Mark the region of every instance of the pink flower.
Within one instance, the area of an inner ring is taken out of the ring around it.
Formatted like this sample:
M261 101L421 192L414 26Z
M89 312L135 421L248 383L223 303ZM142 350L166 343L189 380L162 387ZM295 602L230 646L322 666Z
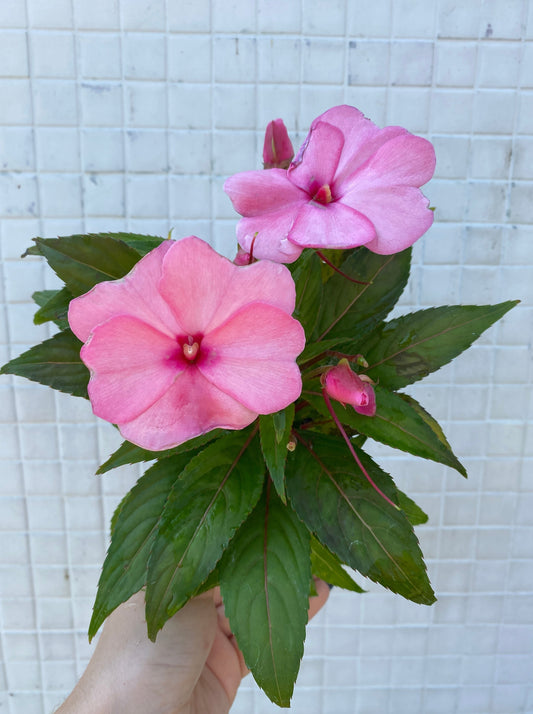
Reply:
M368 416L374 416L376 411L376 403L374 390L370 379L364 375L357 375L350 367L348 360L342 358L337 365L326 372L322 378L322 383L324 388L329 396L338 401L344 406L349 403L358 413Z
M266 128L263 153L264 169L276 168L282 168L287 169L294 155L294 150L284 123L281 119L277 119L270 122Z
M152 450L166 449L218 427L238 430L248 425L260 414L273 413L293 402L301 393L301 376L295 360L305 345L303 328L291 315L295 306L295 286L289 271L283 266L268 262L239 267L215 252L206 242L192 236L179 241L166 241L148 254L121 280L99 283L90 292L70 302L69 319L72 330L85 343L81 351L81 358L90 370L89 394L95 414L117 425L125 438L142 447Z
M419 188L432 177L435 166L435 152L430 142L395 126L380 129L353 107L339 106L328 110L314 121L303 145L287 171L276 169L240 173L228 178L224 187L237 211L243 216L237 227L237 240L247 252L255 235L254 256L287 263L295 261L304 248L348 248L364 245L375 253L394 254L413 244L433 223L433 213Z

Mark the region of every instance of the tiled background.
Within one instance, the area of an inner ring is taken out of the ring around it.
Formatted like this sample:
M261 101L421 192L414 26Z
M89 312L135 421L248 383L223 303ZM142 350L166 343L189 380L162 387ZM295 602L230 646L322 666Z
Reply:
M260 166L262 132L269 119L283 116L297 144L313 118L327 107L344 102L354 104L380 125L399 124L434 141L438 157L437 175L426 191L437 208L435 226L416 246L413 274L401 308L521 298L522 304L453 364L411 390L443 424L453 447L470 471L468 482L442 467L375 448L381 462L430 514L430 523L418 529L439 602L431 608L412 605L373 585L364 597L334 591L329 604L312 625L293 706L297 714L515 714L533 711L533 520L531 356L533 289L533 3L526 0L38 0L0 0L0 363L48 335L48 328L32 326L31 291L56 285L39 260L18 260L33 236L123 229L180 236L195 233L232 256L235 217L221 184L230 173ZM50 714L80 674L91 652L85 635L112 509L139 473L133 469L94 477L96 467L118 443L113 429L94 420L87 404L18 379L0 379L0 713ZM248 677L233 710L255 714L275 711Z

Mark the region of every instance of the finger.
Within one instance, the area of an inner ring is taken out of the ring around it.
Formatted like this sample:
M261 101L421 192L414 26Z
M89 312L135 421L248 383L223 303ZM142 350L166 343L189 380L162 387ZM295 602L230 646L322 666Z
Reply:
M315 581L315 587L318 595L310 597L308 616L310 620L317 614L327 601L330 593L330 588L324 581L317 578Z

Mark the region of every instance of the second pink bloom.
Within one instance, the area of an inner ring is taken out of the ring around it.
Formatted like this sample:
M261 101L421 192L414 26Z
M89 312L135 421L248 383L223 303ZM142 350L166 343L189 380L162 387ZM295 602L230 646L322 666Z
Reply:
M236 174L226 181L225 188L235 208L243 217L237 226L237 240L244 250L249 252L253 244L253 257L289 263L297 259L304 248L348 248L364 245L375 253L390 254L398 252L413 244L433 223L433 213L420 189L432 176L435 168L435 154L432 144L400 127L393 126L380 129L354 107L338 106L327 111L315 120L303 145L287 171L278 168Z

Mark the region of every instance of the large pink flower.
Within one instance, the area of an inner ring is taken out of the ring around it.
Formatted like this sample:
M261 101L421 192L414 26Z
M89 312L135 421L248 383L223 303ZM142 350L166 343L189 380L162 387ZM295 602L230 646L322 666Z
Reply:
M243 216L237 227L238 242L248 253L253 245L253 256L283 262L293 262L305 247L318 248L348 248L363 245L376 253L389 254L398 252L413 244L432 224L433 214L419 188L432 177L435 167L435 154L431 142L413 135L403 128L393 126L380 129L354 107L340 106L328 110L314 121L305 142L288 170L276 169L240 173L228 178L224 187L237 211Z
M90 370L89 394L95 414L117 425L125 438L144 448L158 450L169 448L217 427L239 429L248 425L260 414L273 413L293 402L301 393L301 376L295 360L304 347L305 339L301 325L291 317L295 304L295 286L289 271L283 266L267 261L239 267L215 252L206 242L192 236L178 241L166 241L148 254L121 280L99 283L90 292L70 302L69 323L75 334L84 342L80 356Z

